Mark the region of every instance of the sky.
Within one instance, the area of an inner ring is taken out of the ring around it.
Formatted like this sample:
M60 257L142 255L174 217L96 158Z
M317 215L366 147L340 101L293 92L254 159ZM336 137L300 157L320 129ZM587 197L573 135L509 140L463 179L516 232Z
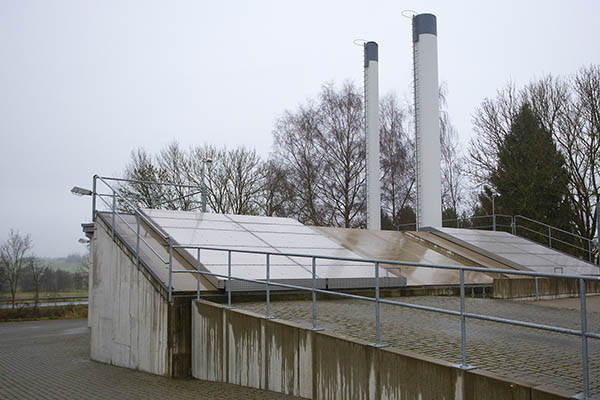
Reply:
M547 74L568 75L589 64L600 64L600 46L597 35L600 1L350 1L172 1L0 0L0 242L6 239L11 228L32 236L35 255L53 257L85 252L80 224L91 220L91 198L73 196L69 191L75 185L91 189L92 175L118 176L122 173L134 148L142 147L153 153L175 140L185 147L200 144L253 147L265 159L271 151L273 126L278 116L317 96L323 83L351 81L362 86L362 49L352 43L355 39L375 40L379 45L380 95L394 91L401 99L411 99L412 69L411 21L401 15L403 9L436 14L438 23L439 79L446 84L449 115L458 131L463 151L472 135L472 116L478 105L512 80L518 87Z

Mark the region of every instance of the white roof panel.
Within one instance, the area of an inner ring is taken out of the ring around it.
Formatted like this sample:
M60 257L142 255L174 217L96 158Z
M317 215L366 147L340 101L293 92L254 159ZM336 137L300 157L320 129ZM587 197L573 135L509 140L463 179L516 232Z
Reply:
M301 224L297 221L289 218L245 216L234 215L145 209L144 212L162 229L180 245L216 247L238 250L249 250L276 253L287 253L354 258L363 258L338 244L323 234ZM372 263L317 259L317 278L335 279L335 286L342 287L346 284L350 287L358 287L362 284L372 285L376 270ZM289 282L310 280L312 276L312 261L310 257L290 257L271 254L270 259L270 279ZM250 279L266 279L266 254L232 253L232 275ZM200 261L202 266L212 273L227 275L227 252L200 250ZM197 249L189 248L185 250L196 260L198 255ZM389 280L388 286L398 285L401 280ZM386 276L384 268L380 268L380 276ZM248 285L237 285L241 288Z
M596 275L600 274L600 270L597 266L580 259L542 245L521 237L512 235L506 232L496 231L485 231L468 229L446 228L439 228L440 231L457 239L525 267L538 272L548 272L552 273L558 270L566 274L589 274Z

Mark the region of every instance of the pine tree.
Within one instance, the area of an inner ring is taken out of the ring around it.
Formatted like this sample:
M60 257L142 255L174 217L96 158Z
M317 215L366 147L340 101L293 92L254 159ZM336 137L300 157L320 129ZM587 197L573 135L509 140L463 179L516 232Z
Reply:
M544 129L539 119L528 104L523 104L515 118L510 131L505 137L499 148L497 169L491 175L490 182L498 194L496 201L496 212L512 215L518 214L562 228L570 228L571 214L567 200L568 194L568 178L564 158L557 148L550 132Z

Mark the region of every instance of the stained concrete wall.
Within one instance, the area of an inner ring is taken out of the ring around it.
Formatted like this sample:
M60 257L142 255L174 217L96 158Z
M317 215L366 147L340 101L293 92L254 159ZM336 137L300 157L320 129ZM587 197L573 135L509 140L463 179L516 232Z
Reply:
M93 251L94 260L90 308L91 320L91 359L131 369L136 369L160 375L171 375L168 329L169 321L169 305L151 280L142 271L138 271L135 263L120 242L113 242L110 231L101 221L97 220Z
M201 300L193 303L192 310L192 374L195 378L211 381L231 383L314 399L458 399L462 400L479 399L504 399L543 400L566 399L569 395L538 388L533 384L511 380L478 370L464 371L442 361L390 348L376 348L363 341L325 332L315 332L293 323L277 320L268 320L257 314L241 310L227 308L217 304Z
M535 278L495 278L493 284L493 298L506 299L535 299L536 293L535 282ZM565 297L579 297L579 281L575 279L557 278L538 278L538 291L539 297L547 299ZM586 281L586 293L600 293L600 282L594 281Z

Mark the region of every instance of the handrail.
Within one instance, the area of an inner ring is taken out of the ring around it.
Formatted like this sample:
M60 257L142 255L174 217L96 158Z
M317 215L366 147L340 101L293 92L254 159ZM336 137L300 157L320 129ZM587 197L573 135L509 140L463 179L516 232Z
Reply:
M519 275L536 277L579 279L583 279L593 281L600 281L600 276L588 275L560 274L538 272L507 269L498 269L477 267L444 265L390 260L383 259L365 258L343 257L335 256L315 255L299 253L279 252L237 249L223 247L188 245L172 245L173 248L189 249L226 252L263 255L306 258L313 258L323 260L356 262L372 264L371 263L428 268L433 269L460 270L473 272L492 273L512 275Z
M584 251L588 251L588 249L586 248L580 247L571 243L566 242L553 236L551 238L553 243L554 242L558 242L577 249ZM533 233L546 237L550 237L548 235L526 227L522 225L518 227L527 231Z
M143 237L140 236L136 237L145 244L164 264L168 264L168 260L165 260ZM116 211L115 210L115 215L121 219L130 230L138 235L136 230ZM104 199L100 198L107 206L111 206ZM115 230L115 227L111 228Z
M306 291L310 291L312 295L313 321L313 330L322 330L317 327L316 302L316 294L324 294L366 301L375 303L375 325L376 333L374 347L386 346L381 341L380 304L387 304L460 317L461 325L461 363L454 366L463 370L475 368L467 363L467 340L466 319L475 319L571 335L580 336L582 341L581 354L583 374L583 388L584 398L589 398L589 359L587 339L600 339L600 333L589 332L587 326L586 295L586 286L585 281L600 281L600 277L595 277L579 275L568 275L512 270L492 269L477 267L425 264L387 260L329 256L322 256L294 253L277 253L266 251L235 249L206 246L181 245L173 245L169 241L169 249L171 253L173 248L194 249L198 250L198 267L200 263L200 250L228 252L228 275L199 270L173 270L171 258L169 268L169 301L171 301L172 283L172 274L185 273L197 274L198 280L200 276L210 276L227 279L227 304L231 309L231 279L265 285L266 301L266 310L265 319L275 318L270 311L270 286ZM538 299L538 277L576 279L579 283L581 329L574 329L473 313L465 312L465 288L464 275L465 271L471 271L512 275L534 276L536 285L536 299ZM451 310L380 298L380 282L379 269L381 264L413 266L428 268L459 270L460 274L460 311ZM315 285L316 277L316 259L373 263L375 268L375 297L364 296L331 290L317 289ZM270 280L269 274L270 256L295 257L312 258L312 287L294 285ZM266 255L266 280L245 278L231 275L231 252L250 254ZM197 290L197 298L200 299L200 286Z
M569 232L564 230L547 224L539 221L534 220L530 218L520 215L515 215L515 218L521 218L534 223L544 226L553 230L555 230L587 241L591 241L591 239L584 237L574 233Z
M160 182L140 180L132 179L120 178L100 176L97 176L99 179L122 182L129 182L147 184L166 186L182 187L189 188L195 188L197 189L201 187L197 185L179 184L172 183L166 182Z
M121 194L118 190L114 188L104 180L104 178L99 176L98 178L107 186L121 199L127 203L135 212L135 214L140 215L140 218L152 227L163 239L168 240L169 236L162 233L161 229L139 209L123 196ZM117 180L117 178L113 178L113 180Z
M331 295L372 302L378 301L375 298L371 297L323 289L313 289L309 287L271 281L256 279L246 278L195 270L173 270L172 273L187 273L205 275L242 281L264 285L268 284L274 286L297 290L315 292L320 294ZM465 317L494 322L561 333L580 336L584 333L580 330L522 321L465 312ZM461 316L460 311L451 310L435 307L384 299L378 299L380 303L433 312L455 316ZM592 332L585 332L585 335L592 338L600 339L600 334Z

